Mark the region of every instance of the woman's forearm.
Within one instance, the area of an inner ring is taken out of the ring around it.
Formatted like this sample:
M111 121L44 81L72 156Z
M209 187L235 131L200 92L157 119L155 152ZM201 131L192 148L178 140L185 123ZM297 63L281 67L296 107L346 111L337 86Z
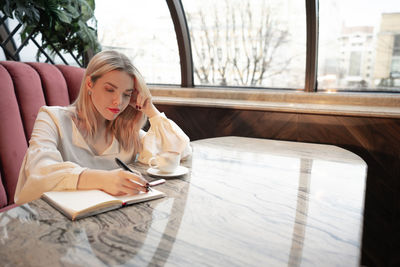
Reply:
M160 112L158 110L151 101L144 107L143 113L144 112L148 118L151 118L160 114Z
M102 177L104 171L99 170L87 169L80 174L77 185L77 189L83 190L94 189L103 189L101 176Z

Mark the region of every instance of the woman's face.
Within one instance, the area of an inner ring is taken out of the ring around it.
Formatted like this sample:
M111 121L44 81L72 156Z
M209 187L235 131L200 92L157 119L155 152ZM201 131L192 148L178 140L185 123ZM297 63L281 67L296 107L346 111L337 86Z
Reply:
M115 70L109 72L98 78L94 84L91 82L90 77L87 81L87 88L91 93L91 98L94 105L98 112L107 120L114 120L128 105L130 101L131 96L134 90L134 83L133 78L124 71Z

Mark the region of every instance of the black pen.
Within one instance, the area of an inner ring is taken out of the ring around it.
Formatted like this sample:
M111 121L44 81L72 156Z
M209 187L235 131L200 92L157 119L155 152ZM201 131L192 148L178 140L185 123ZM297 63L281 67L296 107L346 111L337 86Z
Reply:
M135 174L141 177L142 177L141 173L135 170L135 171L131 169L122 161L118 158L116 156L115 160L118 165L125 170ZM147 184L146 187L147 190L150 191L152 190L149 184Z

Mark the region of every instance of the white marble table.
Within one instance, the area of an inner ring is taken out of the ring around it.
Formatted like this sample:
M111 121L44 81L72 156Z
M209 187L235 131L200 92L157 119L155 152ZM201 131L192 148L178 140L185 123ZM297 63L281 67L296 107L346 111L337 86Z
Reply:
M234 137L224 137L196 141L192 143L194 152L191 158L184 163L191 171L183 177L169 179L157 188L167 194L165 198L131 206L72 222L40 199L0 214L0 261L3 266L203 266L359 266L365 185L367 167L364 161L355 154L334 146ZM146 166L138 166L143 172Z

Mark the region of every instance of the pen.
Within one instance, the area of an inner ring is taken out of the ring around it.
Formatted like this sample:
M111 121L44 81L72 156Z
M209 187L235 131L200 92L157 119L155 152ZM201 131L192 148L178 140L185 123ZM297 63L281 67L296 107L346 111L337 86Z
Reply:
M116 163L122 168L127 171L131 172L141 177L142 177L141 173L135 170L133 170L130 168L122 161L118 158L115 158ZM149 184L147 184L146 187L147 190L149 191L153 190L151 189Z

